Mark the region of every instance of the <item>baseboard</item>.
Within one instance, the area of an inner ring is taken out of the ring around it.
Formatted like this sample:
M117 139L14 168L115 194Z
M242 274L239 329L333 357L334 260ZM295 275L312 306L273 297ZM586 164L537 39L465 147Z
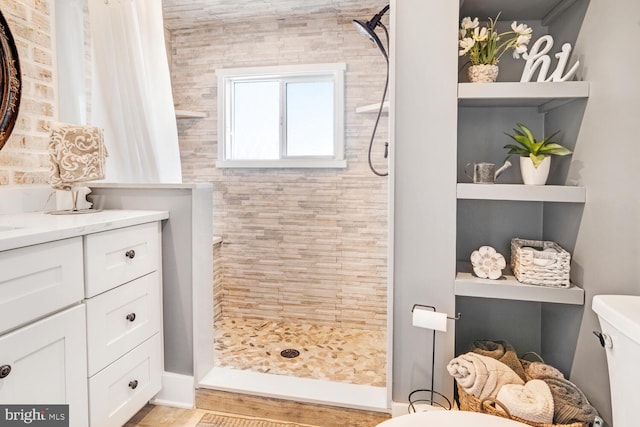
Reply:
M162 378L162 389L151 401L151 403L162 406L167 406L179 408L190 409L195 408L195 389L193 376L184 375L168 372L164 372Z

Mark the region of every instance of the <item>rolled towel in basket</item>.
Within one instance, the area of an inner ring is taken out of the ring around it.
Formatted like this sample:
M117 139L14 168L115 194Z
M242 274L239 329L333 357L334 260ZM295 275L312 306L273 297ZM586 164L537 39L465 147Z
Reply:
M570 381L562 378L545 377L541 378L549 387L554 400L554 422L561 424L568 424L576 422L588 423L592 423L598 412L590 403L582 391L574 384Z
M524 382L513 370L503 363L493 358L470 352L452 359L447 366L447 370L457 381L465 391L479 399L483 399L487 397L495 397L503 384L524 384Z
M525 375L527 380L538 379L548 377L553 378L564 379L564 375L556 368L550 365L540 362L531 362L525 365Z
M553 422L554 414L554 401L549 387L544 381L534 379L523 385L513 384L505 384L499 390L496 398L509 410L510 414L521 419L537 423L550 424Z
M524 369L513 346L509 342L501 340L496 341L488 340L477 340L472 342L471 347L471 351L486 356L496 359L508 366L522 379L526 381Z

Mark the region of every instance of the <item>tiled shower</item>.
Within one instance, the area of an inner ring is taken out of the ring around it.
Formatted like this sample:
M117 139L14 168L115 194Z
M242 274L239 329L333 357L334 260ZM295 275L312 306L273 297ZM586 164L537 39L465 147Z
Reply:
M357 10L354 16L338 16L334 13L256 22L227 22L218 26L171 30L169 36L173 93L177 109L207 112L206 118L179 120L178 125L184 182L214 182L214 233L223 239L215 246L214 325L216 332L216 364L231 364L238 368L373 385L385 385L387 306L387 257L388 181L370 173L367 163L367 148L376 114L355 112L357 107L379 101L385 78L385 61L352 26L351 19L370 16L375 10ZM215 167L217 151L217 94L215 70L219 68L282 65L345 61L345 140L348 165L346 169L221 169ZM374 159L382 159L382 148L387 136L386 114L377 131ZM301 352L299 357L290 360L279 355L285 343ZM262 336L280 337L272 342L257 342ZM308 365L322 358L326 369ZM287 344L287 336L296 338Z

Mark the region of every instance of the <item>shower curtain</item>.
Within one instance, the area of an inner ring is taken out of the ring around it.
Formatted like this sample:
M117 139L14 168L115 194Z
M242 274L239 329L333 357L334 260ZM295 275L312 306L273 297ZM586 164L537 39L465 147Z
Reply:
M106 181L129 183L178 183L182 181L177 129L165 43L161 0L90 0L89 7L92 48L92 92L91 123L103 128L109 156L106 161Z

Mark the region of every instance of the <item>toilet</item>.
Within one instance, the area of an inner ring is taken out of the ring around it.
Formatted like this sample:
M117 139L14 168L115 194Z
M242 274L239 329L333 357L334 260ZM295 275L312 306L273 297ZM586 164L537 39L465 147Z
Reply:
M439 411L419 412L395 417L378 424L378 427L412 427L416 426L461 427L530 427L529 425L508 419L491 415L481 413L453 410L448 411L438 410Z
M606 353L610 383L613 425L617 427L630 427L638 425L637 403L637 388L640 381L640 369L638 369L638 361L640 357L640 296L620 295L598 295L593 298L592 309L598 315L603 341Z

